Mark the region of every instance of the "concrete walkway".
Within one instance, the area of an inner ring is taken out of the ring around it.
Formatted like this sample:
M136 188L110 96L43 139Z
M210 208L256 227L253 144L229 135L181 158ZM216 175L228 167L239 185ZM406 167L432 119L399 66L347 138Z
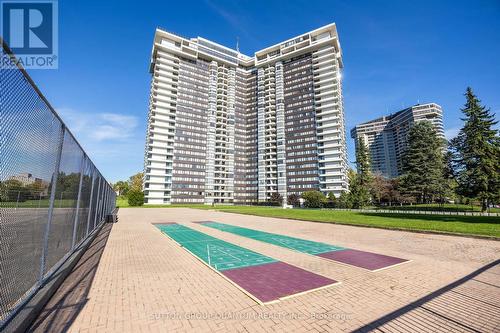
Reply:
M103 229L90 249L35 323L33 331L108 332L172 332L179 331L202 332L331 332L367 331L392 332L422 331L493 332L500 330L500 266L494 261L500 259L500 242L460 237L433 235L258 217L189 209L130 209L119 210L119 223ZM259 305L234 286L169 239L150 223L176 222L205 233L307 270L341 282L337 285L264 306ZM201 220L212 220L235 225L409 259L411 262L377 272L340 264L192 223Z

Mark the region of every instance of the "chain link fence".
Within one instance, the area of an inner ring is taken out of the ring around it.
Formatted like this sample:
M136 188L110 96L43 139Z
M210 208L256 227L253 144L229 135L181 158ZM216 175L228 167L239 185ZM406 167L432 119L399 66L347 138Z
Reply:
M116 196L109 183L105 180L70 132L24 70L8 61L13 55L2 40L0 72L0 329L12 318L15 313L47 280L54 272L104 221L106 216L114 210Z

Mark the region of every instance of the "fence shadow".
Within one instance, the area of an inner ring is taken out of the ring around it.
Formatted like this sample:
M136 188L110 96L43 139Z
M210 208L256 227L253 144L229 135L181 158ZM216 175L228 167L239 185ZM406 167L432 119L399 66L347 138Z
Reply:
M380 332L384 332L386 327L407 327L414 327L415 320L429 323L433 321L429 317L433 317L435 321L445 325L442 330L448 329L452 332L452 327L473 332L479 332L483 330L472 326L481 325L482 320L488 320L494 328L500 321L500 304L497 298L493 298L493 301L481 296L465 293L457 288L465 288L464 284L474 282L480 283L484 285L484 295L491 294L496 295L500 286L492 284L476 279L481 274L486 273L499 274L489 270L498 269L497 265L500 265L500 259L499 259L482 267L462 278L420 299L382 317L354 331L356 333L362 333L375 331ZM468 313L464 317L464 308ZM425 318L418 313L425 313ZM432 304L434 300L438 306ZM439 296L440 300L436 301ZM459 316L455 315L460 312Z
M112 223L106 223L62 284L40 313L38 317L27 331L30 332L67 332L88 300L88 294L97 270L98 265L106 244L113 225Z

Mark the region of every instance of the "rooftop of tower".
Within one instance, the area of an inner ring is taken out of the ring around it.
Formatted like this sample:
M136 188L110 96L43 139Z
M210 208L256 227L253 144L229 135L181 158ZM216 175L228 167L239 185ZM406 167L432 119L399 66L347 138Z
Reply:
M389 121L404 112L417 108L429 108L433 107L436 108L441 109L441 106L435 103L431 102L430 103L416 104L391 114L380 117L366 122L361 123L355 126L355 128L362 126L384 121Z
M339 60L342 67L341 50L335 23L331 23L319 28L294 37L261 50L255 52L254 56L247 56L236 50L201 37L188 38L160 27L156 29L152 54L152 63L154 60L156 49L166 48L173 52L189 57L197 58L198 56L211 58L215 58L220 61L225 62L231 65L253 66L257 66L284 58L294 57L309 52L325 45L332 44L338 55Z

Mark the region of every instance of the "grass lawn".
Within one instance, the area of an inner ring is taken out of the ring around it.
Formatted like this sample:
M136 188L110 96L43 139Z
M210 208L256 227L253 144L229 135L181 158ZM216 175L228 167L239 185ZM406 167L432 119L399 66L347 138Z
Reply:
M0 207L5 208L48 208L50 200L48 199L42 199L40 200L27 200L23 202L0 202ZM68 199L63 199L61 200L59 199L55 201L55 208L67 208L76 207L76 200Z
M346 211L339 211L312 209L285 209L270 207L240 206L217 206L214 210L236 213L269 217L284 218L320 222L352 225L377 227L389 229L395 229L419 231L432 231L471 235L491 236L500 238L500 217L468 216L417 215L413 214L377 213L369 213ZM203 208L201 204L192 208Z
M129 207L128 201L127 197L123 196L118 196L116 199L116 207L122 208Z
M365 226L414 231L430 231L469 235L476 235L500 238L500 217L472 216L423 215L411 214L387 213L380 212L376 213L311 209L285 209L273 207L251 206L217 206L213 207L209 205L195 204L174 204L172 205L144 205L140 208L191 208L235 213L268 217L283 218L318 222L333 223L361 226ZM126 198L120 197L117 200L117 206L124 208L129 206Z
M438 204L420 204L416 205L394 206L379 207L380 210L410 210L435 211L458 212L470 212L472 211L477 212L481 212L481 207L477 205L472 206L463 204L446 204L442 205ZM490 208L487 212L496 213L500 213L500 208Z

